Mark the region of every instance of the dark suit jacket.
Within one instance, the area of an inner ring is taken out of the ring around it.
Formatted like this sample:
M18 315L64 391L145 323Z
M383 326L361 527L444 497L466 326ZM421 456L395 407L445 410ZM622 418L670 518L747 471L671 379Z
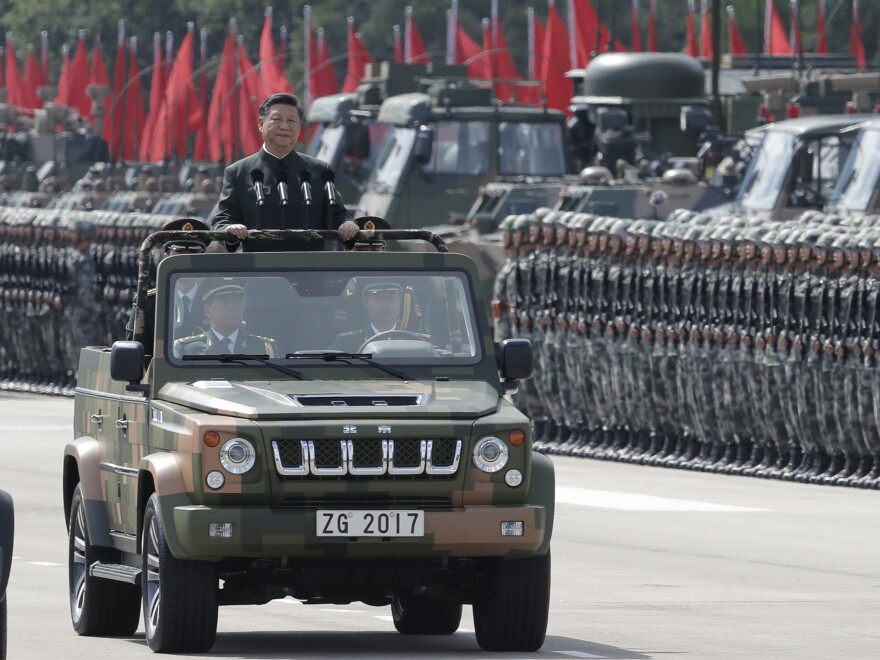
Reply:
M327 168L327 164L309 156L293 151L280 161L261 148L258 152L227 166L224 172L222 191L210 218L212 228L218 230L232 224L244 224L250 229L336 229L346 220L346 211L341 197L337 194L337 205L331 208L325 195L322 174ZM275 172L281 162L288 176L289 202L286 207L281 207ZM308 170L311 174L312 205L306 208L298 176L302 170ZM260 169L264 176L263 186L265 198L264 206L258 207L251 172L255 169ZM306 244L305 249L324 249L324 244Z

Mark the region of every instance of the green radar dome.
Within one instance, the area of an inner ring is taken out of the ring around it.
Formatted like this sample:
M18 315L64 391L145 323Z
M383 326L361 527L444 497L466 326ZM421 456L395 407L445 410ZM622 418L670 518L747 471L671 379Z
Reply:
M606 53L594 58L584 71L583 86L583 96L596 97L651 98L701 98L705 95L704 68L697 60L687 55L674 53Z

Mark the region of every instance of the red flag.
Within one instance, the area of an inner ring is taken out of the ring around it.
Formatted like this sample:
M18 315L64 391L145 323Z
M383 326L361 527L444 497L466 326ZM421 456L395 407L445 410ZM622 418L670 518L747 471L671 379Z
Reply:
M272 94L280 92L294 93L280 65L280 61L276 57L275 46L272 34L272 7L267 7L265 11L263 30L261 34L259 55L260 59L259 94L260 102Z
M59 82L57 94L54 102L59 105L70 106L70 75L71 63L69 55L69 47L65 44L62 48L62 64L59 76ZM0 79L2 79L2 73L0 73Z
M353 17L348 17L348 57L346 78L343 84L343 92L347 93L356 91L364 75L365 66L373 61L371 56L364 46L355 30Z
M5 39L5 70L6 86L8 91L7 102L10 106L14 106L20 108L27 108L26 102L24 84L15 53L11 33L7 32Z
M791 46L783 24L775 5L774 0L766 0L765 23L765 32L764 49L766 54L787 55L791 54Z
M649 0L649 41L648 48L650 52L658 52L657 27L656 0Z
M697 42L694 18L695 9L694 0L688 0L688 10L686 22L686 41L685 52L692 57L699 57L699 47Z
M167 81L161 107L156 120L149 150L151 162L174 158L184 159L187 155L186 143L188 134L193 133L197 130L202 119L202 113L192 78L193 68L193 37L194 26L190 22L186 36L182 41Z
M105 118L105 127L104 138L108 141L111 156L114 160L123 157L122 150L122 137L123 133L122 126L125 109L125 100L122 93L126 82L126 75L125 56L126 52L124 20L118 20L118 38L114 66L113 83L110 107L111 111L109 116Z
M728 22L728 29L731 55L745 55L749 53L748 49L745 44L736 23L735 16L735 10L733 6L727 6Z
M576 46L577 62L572 64L583 68L588 64L594 51L598 53L609 52L611 45L611 35L607 28L600 22L597 14L589 0L584 0L573 3L576 31ZM626 47L616 38L613 45L615 51L627 51ZM599 36L599 43L597 47L596 41L597 25ZM564 41L568 42L567 36Z
M150 88L149 107L145 122L144 129L140 141L139 160L145 161L149 159L152 137L164 94L166 82L163 51L161 45L161 36L159 32L155 32L153 36L153 47L154 53Z
M853 0L852 11L852 20L850 34L850 54L856 59L857 67L863 70L866 66L866 55L863 40L863 26L859 0Z
M424 64L431 62L431 58L426 49L423 40L413 19L413 10L411 6L407 6L405 10L405 63Z
M632 28L632 52L640 52L642 49L642 45L639 20L639 0L632 0L632 14L631 18Z
M231 20L223 48L208 113L208 126L219 127L219 130L211 130L208 134L208 156L211 161L232 163L237 158L237 128L236 124L238 105L236 78L237 72L235 46L235 21Z
M799 27L799 6L797 0L791 0L791 36L792 54L800 54L802 51L802 46L801 35Z
M316 90L320 91L319 96L325 96L335 94L339 92L339 85L334 66L332 65L329 49L323 28L319 28L317 32L317 69L315 72L315 78Z
M38 88L44 84L42 80L42 71L35 57L33 45L29 43L27 46L27 50L25 66L24 84L25 93L31 108L34 109L42 107L43 103L37 92Z
M259 106L263 100L259 96L260 92L259 79L255 74L256 70L249 57L243 45L243 39L240 35L238 39L239 95L239 130L242 150L247 154L256 153L262 144L262 139L258 126Z
M495 78L502 82L495 82L495 94L498 99L505 102L514 100L514 91L519 92L520 86L515 83L523 79L516 70L505 36L502 23L499 16L497 0L493 0L491 8L492 51L495 55L494 70Z
M90 78L90 73L86 48L84 31L80 31L77 45L70 70L69 106L77 110L82 117L89 117L91 110L91 100L86 91Z
M567 29L555 6L555 2L550 0L544 41L543 62L541 77L543 83L547 108L566 111L572 95L571 83L565 74L571 68L568 33Z
M827 39L825 18L826 14L826 0L818 0L817 31L817 35L818 41L816 51L817 54L828 54L829 51Z
M708 0L702 0L701 5L701 45L700 56L711 61L713 58L713 52L712 31L708 9Z
M483 48L470 38L460 25L456 25L456 63L461 64L466 64L468 68L468 77L476 79L484 79L491 78L491 60L485 52Z
M403 46L400 27L399 25L393 25L393 35L394 57L395 62L400 63L404 63L404 57Z
M89 84L97 84L109 86L109 77L102 53L100 38L97 38L93 47L91 67L89 77ZM104 108L103 120L105 124L105 130L109 123L108 111L110 103L109 95L103 100ZM89 118L90 122L94 127L95 121L94 113L90 113Z
M122 154L125 160L133 160L138 157L140 140L143 133L145 120L144 109L144 102L139 67L137 61L137 37L131 37L130 44L128 79L126 85L124 98L125 102L124 121L122 126L124 131Z

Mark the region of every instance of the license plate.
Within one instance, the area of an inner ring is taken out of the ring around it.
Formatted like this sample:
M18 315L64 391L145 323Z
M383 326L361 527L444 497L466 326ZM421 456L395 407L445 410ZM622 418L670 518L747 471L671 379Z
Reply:
M386 510L378 511L361 510L343 511L317 510L316 529L317 536L372 537L424 537L424 512L409 510L390 511Z

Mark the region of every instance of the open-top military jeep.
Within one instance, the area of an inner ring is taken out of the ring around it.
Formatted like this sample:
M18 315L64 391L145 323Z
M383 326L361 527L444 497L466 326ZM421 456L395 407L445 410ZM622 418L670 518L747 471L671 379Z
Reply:
M409 634L451 634L458 628L463 603L472 603L477 643L489 650L537 650L544 642L549 605L551 536L554 510L554 471L550 460L532 450L530 422L503 395L531 373L531 345L523 339L494 346L478 291L476 265L465 256L450 253L428 232L385 232L386 238L432 239L438 252L317 251L176 255L160 261L150 290L150 249L182 233L160 232L145 240L140 265L134 340L81 350L75 402L74 439L64 448L63 495L69 534L69 593L73 627L81 635L131 635L137 630L141 605L147 641L156 652L209 650L215 639L219 604L262 604L288 595L308 603L364 603L391 608L396 629ZM181 294L196 291L189 306L204 315L198 332L181 337ZM252 232L257 237L335 240L336 232ZM384 330L370 308L374 303L394 318L393 328ZM225 232L204 232L202 238L229 239Z

